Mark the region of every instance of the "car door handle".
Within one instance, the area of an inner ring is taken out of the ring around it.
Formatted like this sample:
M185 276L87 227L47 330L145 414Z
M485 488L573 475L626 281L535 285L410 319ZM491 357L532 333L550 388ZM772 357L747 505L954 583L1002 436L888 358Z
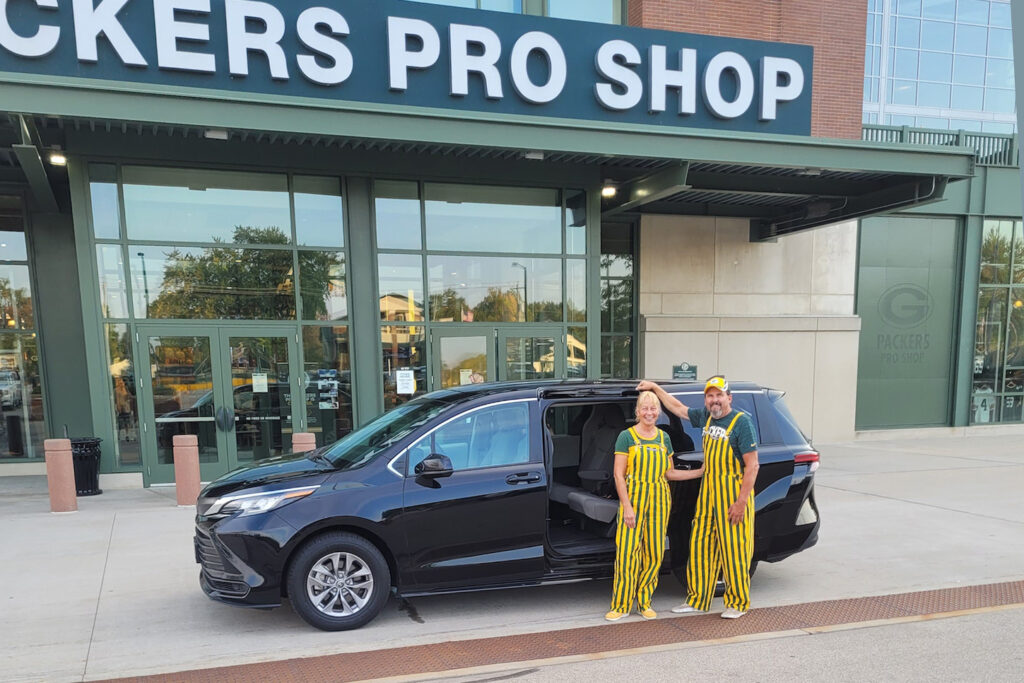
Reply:
M521 483L535 483L541 480L540 474L535 472L527 472L525 473L519 473L508 475L506 478L506 483L513 485Z

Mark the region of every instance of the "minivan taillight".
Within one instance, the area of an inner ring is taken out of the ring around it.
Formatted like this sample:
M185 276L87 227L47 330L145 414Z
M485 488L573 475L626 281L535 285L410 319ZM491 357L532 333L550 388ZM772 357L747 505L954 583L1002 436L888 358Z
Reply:
M811 450L796 453L794 457L794 464L809 464L809 472L815 472L819 465L819 452Z

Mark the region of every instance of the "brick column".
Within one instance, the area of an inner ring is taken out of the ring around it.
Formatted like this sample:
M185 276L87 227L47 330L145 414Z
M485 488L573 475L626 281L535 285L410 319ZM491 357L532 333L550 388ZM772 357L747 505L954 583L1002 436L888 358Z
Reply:
M75 479L70 439L45 439L44 445L45 462L51 512L56 513L65 513L77 511L77 501Z
M200 476L198 438L194 435L175 435L173 439L173 451L177 504L181 506L192 506L196 504L200 488Z
M296 453L307 452L316 448L315 439L315 435L312 433L297 432L292 434L292 452Z

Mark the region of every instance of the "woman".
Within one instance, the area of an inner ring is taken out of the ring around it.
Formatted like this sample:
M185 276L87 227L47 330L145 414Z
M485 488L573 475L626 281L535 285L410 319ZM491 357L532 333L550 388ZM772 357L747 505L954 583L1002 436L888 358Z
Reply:
M658 614L650 607L664 553L665 533L671 505L671 498L667 480L687 480L701 477L704 469L675 471L672 460L673 450L669 438L656 425L661 405L653 391L640 392L635 409L636 425L620 433L615 445L614 478L620 504L616 544L616 555L611 610L604 617L609 621L615 621L629 615L634 599L643 618L654 619Z

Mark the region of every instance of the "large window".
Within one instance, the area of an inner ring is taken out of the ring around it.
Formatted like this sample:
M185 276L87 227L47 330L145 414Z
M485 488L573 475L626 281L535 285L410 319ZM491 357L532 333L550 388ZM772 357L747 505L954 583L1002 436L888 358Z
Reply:
M628 378L635 376L634 364L635 310L634 278L635 228L632 224L604 222L601 229L601 268L600 272L601 294L601 377Z
M1014 80L1009 1L1000 0L870 0L868 4L865 59L864 108L866 117L883 124L994 132L1012 132L1015 125Z
M375 229L385 410L428 390L429 330L458 325L499 326L533 324L562 328L568 376L586 376L586 196L583 191L535 188L381 180L374 183ZM531 367L555 366L555 359L531 346L529 352L538 357ZM413 370L414 392L409 394L409 383L399 392L398 372Z
M22 204L19 197L0 195L0 459L43 458L43 441L46 437L34 308Z
M552 17L613 24L625 23L624 0L408 0L423 3L471 9L481 9L504 12L534 14Z
M971 423L1024 422L1024 229L1020 220L999 220L986 220L983 237L973 373Z
M308 429L330 442L352 428L344 211L341 181L336 177L229 170L102 164L89 165L92 230L110 367L111 400L120 466L139 466L139 422L131 344L133 324L148 320L273 321L290 324L303 341Z

